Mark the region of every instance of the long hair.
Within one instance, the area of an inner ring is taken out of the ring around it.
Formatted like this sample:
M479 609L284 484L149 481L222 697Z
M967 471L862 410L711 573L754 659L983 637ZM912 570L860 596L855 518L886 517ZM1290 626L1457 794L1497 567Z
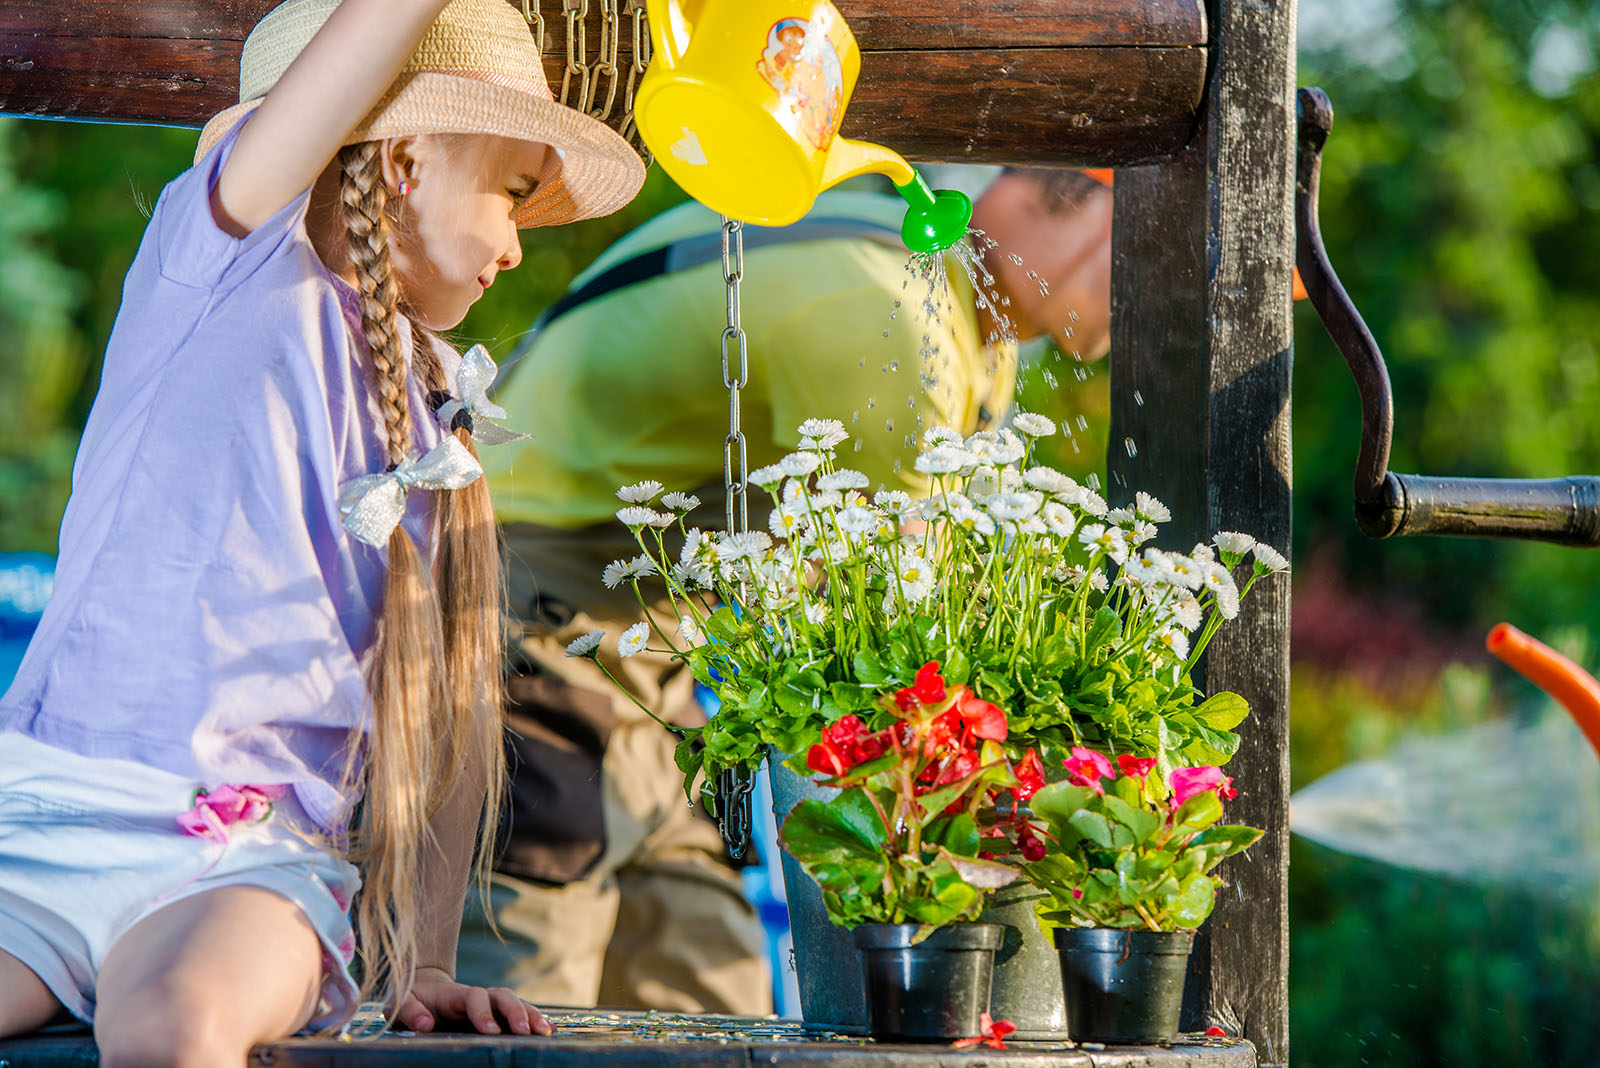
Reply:
M364 737L352 738L348 786L363 790L361 814L347 841L346 856L362 868L363 886L355 908L362 965L362 996L400 997L409 987L418 958L422 871L435 848L429 822L456 790L484 791L474 868L485 893L506 779L501 714L500 629L504 596L495 523L487 486L481 477L461 490L437 492L433 517L437 548L435 573L431 575L403 524L391 534L382 609L368 671L372 716ZM363 332L370 351L373 389L380 402L389 463L398 464L412 448L413 432L407 387L410 372L400 330L404 304L392 266L388 193L381 177L379 144L365 141L340 150L340 209L347 237L345 251L359 281ZM413 323L411 351L425 389L447 389L431 336ZM458 438L472 451L470 435L459 429Z

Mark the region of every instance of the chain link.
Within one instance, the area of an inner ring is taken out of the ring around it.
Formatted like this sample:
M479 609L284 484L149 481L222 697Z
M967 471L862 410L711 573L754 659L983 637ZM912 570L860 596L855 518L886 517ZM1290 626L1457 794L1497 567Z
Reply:
M560 98L561 103L585 110L590 91L590 73L587 65L586 22L590 0L562 0L567 30L567 61L563 76ZM570 96L572 79L576 73L580 78L576 100Z
M533 30L536 42L536 47L542 60L545 47L545 26L543 17L539 9L539 0L521 0L522 13L525 20Z
M726 324L720 339L722 380L729 393L729 428L724 440L723 451L727 527L730 535L748 531L748 502L745 492L748 476L747 442L740 421L740 392L748 383L747 339L741 323L741 284L744 267L742 222L723 216L721 234L722 264L726 298ZM720 776L718 786L720 831L726 848L735 861L742 859L749 845L752 818L751 797L753 778L731 769ZM737 373L730 359L730 342L736 342Z
M587 109L592 116L602 121L610 118L616 99L619 80L618 57L621 31L620 0L600 0L602 27L600 58L594 69L594 77L590 87L590 104ZM596 109L593 104L593 98L598 97L601 80L606 80L607 88L604 104Z
M651 57L652 44L648 30L646 0L628 0L627 10L632 18L632 60L626 84L623 109L624 115L619 130L619 134L636 146L647 168L652 161L652 154L639 136L633 114L635 88L645 72Z

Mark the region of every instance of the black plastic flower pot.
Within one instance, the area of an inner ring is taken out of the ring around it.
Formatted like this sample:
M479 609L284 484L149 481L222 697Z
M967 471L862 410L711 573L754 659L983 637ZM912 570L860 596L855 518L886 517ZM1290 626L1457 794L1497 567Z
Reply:
M874 1038L897 1041L945 1041L979 1035L981 1027L980 1015L989 1010L994 956L1002 941L1004 928L996 924L972 923L938 927L923 941L912 944L919 927L913 924L871 924L853 929L853 940L861 952L868 1033Z
M1173 1042L1178 1032L1186 968L1193 941L1193 931L1160 932L1099 928L1057 928L1054 938L1061 962L1068 1034L1073 1041L1125 1045L1164 1044Z

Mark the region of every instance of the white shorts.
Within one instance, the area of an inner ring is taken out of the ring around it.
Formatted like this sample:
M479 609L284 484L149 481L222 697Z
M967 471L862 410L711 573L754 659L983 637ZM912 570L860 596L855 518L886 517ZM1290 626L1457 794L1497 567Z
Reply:
M289 790L263 822L232 824L225 843L184 834L175 820L188 809L200 784L136 762L85 757L17 734L0 732L0 948L30 967L74 1016L93 1023L97 974L115 940L143 918L176 900L227 886L252 886L270 890L298 905L324 946L322 998L312 1029L340 1023L356 1009L358 991L347 970L354 942L346 909L360 882L355 868L294 833L314 827Z

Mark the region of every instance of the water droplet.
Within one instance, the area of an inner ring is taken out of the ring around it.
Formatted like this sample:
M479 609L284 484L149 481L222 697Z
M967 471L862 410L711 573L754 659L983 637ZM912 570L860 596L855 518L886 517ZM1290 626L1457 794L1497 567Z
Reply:
M1069 310L1068 315L1070 321L1074 323L1078 322L1080 318L1079 313L1075 310Z
M1030 280L1039 280L1039 276L1036 270L1027 270L1026 277Z
M875 407L875 397L869 397L867 400L867 407L869 410Z
M1127 455L1132 458L1137 456L1137 447L1133 437L1126 437L1124 441L1124 445Z
M1070 438L1071 445L1075 454L1081 454L1081 446L1076 438Z
M1051 390L1058 388L1058 382L1055 375L1048 369L1041 369L1042 378Z
M1088 422L1086 416L1080 412L1075 418L1075 423L1080 431L1087 431L1088 427Z
M851 422L855 423L859 421L860 414L860 410L858 409L853 411L851 418Z
M858 368L864 368L865 361L865 357L863 357L858 360Z
M882 333L882 337L886 339L890 337L890 331L886 329Z
M1101 481L1097 473L1091 471L1086 479L1086 484L1092 489L1099 493L1101 486Z
M892 419L887 419L885 422L885 428L886 432L892 432L894 428L894 424Z
M1022 265L1023 261L1020 255L1013 253L1009 254L1009 259L1016 265Z
M900 473L902 466L902 462L900 459L896 459L892 466L892 473L896 474Z
M863 441L857 437L853 444L853 450L857 452L862 451L863 445Z
M1081 382L1087 381L1089 374L1087 368L1080 366L1074 366L1074 376Z
M893 307L897 309L901 306L901 301L897 299L893 301Z
M906 407L909 409L915 409L916 400L915 395L908 395ZM920 416L918 416L918 423L920 427L922 421Z
M1143 406L1144 402L1141 391L1135 389L1132 395L1137 406Z

